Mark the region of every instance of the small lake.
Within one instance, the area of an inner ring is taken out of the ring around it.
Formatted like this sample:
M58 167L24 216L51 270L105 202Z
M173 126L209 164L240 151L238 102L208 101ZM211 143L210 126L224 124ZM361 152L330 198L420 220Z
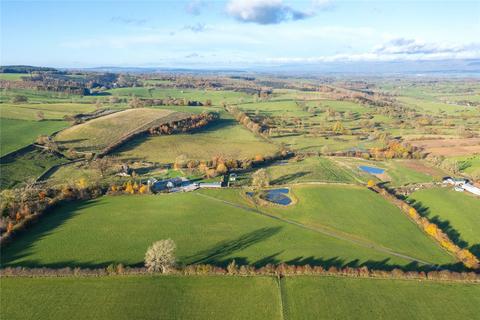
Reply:
M288 197L289 189L287 188L279 188L281 189L276 189L266 190L264 194L260 197L267 201L282 205L289 205L292 201L290 197Z
M360 169L365 172L375 175L376 174L382 174L386 171L385 170L380 168L367 166L359 166L359 170Z

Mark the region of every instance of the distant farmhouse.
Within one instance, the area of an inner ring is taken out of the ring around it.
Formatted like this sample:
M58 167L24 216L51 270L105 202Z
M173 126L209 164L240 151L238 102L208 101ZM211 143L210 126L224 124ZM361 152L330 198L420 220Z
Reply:
M443 183L445 184L452 185L454 186L454 190L460 192L466 191L476 195L480 197L480 188L477 187L470 183L469 180L462 178L455 178L447 177L443 179Z

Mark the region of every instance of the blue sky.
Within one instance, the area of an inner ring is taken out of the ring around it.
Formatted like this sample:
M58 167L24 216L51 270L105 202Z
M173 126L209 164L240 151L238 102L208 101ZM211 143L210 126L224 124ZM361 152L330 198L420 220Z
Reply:
M1 0L1 64L27 64L63 67L122 66L174 66L178 67L274 65L286 63L302 63L332 61L388 61L480 58L480 1L346 1L336 0L290 1L284 0L164 1L9 1Z

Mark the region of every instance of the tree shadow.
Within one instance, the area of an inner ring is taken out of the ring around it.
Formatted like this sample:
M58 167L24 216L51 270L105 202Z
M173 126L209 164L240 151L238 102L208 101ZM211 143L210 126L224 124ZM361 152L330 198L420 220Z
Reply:
M243 235L233 240L223 241L217 244L213 247L209 249L201 251L191 256L180 259L185 263L192 264L211 264L221 266L226 266L233 258L240 264L241 260L248 265L247 259L241 257L224 259L233 253L239 251L270 238L279 232L283 227L271 227L269 228L262 228Z
M425 206L421 201L409 200L410 205L414 207L420 215L426 218L431 222L437 225L452 241L454 243L461 248L467 248L469 245L469 243L461 238L461 233L455 229L454 229L449 220L442 220L439 215L432 216L431 212L429 207Z
M66 264L62 262L46 265L35 260L23 260L35 252L35 243L54 233L56 229L63 225L69 220L78 212L86 208L93 206L100 207L101 205L95 200L86 200L84 201L73 201L60 203L56 206L50 208L45 211L39 222L26 227L22 230L16 231L12 241L2 246L0 264L3 267L10 266L39 267L48 266L55 267L78 266L78 263L71 261Z
M303 171L301 172L297 172L281 176L278 178L271 181L272 184L286 184L309 174L311 174L311 172L309 171Z

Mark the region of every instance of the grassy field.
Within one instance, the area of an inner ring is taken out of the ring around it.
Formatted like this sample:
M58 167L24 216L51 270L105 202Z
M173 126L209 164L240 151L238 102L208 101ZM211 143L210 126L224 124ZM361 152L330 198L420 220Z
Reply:
M438 245L419 230L417 226L413 223L397 208L378 195L364 187L350 186L316 185L293 186L292 191L298 201L296 205L283 208L267 208L263 209L276 215L314 227L324 227L357 239L361 239L425 261L444 263L452 262L452 258L443 251Z
M26 278L2 279L1 301L2 309L2 319L64 319L73 317L80 319L281 319L280 297L275 279L270 277L170 277L148 276L127 277L77 278L43 278L30 279Z
M22 79L22 77L29 77L29 74L23 73L0 73L0 80L15 81L21 81Z
M372 161L356 158L343 158L335 157L334 160L341 165L357 174L364 172L359 169L359 166L368 166L380 168L385 170L384 174L374 176L367 173L367 179L373 179L378 178L379 180L388 182L393 186L400 186L408 184L429 182L436 181L440 181L442 177L446 175L444 171L438 168L432 166L420 160L398 160L376 161Z
M324 277L296 277L283 280L283 287L286 293L287 319L294 319L449 319L476 319L480 313L480 285L476 284L441 283L398 280L364 279Z
M211 90L187 89L170 89L158 88L138 87L136 88L120 88L107 90L107 93L116 96L128 97L133 96L145 98L164 99L168 98L183 99L198 101L205 103L209 98L214 105L219 105L223 102L228 103L238 103L252 101L252 96L245 93L231 91Z
M146 248L158 239L172 238L178 246L178 259L180 264L209 263L225 266L234 258L238 263L260 266L270 263L291 262L289 263L320 265L327 267L348 265L357 266L365 264L379 268L391 265L407 265L410 261L389 254L260 215L223 202L215 198L206 197L195 192L155 196L119 196L103 197L95 200L65 204L42 218L41 223L35 225L2 250L2 263L6 266L45 266L58 267L67 265L89 267L109 264L115 262L130 265L142 264ZM406 236L418 240L426 252L420 254L439 263L453 261L433 246L423 245L424 241L419 231L407 228ZM235 199L246 206L237 190L204 190L202 194L217 197L220 192L228 199ZM403 242L404 238L391 241ZM401 220L399 230L403 228Z
M113 276L109 277L75 278L3 278L1 291L2 315L5 319L64 319L72 316L84 319L267 319L408 319L416 318L427 319L475 319L480 312L480 284L470 284L410 281L404 280L364 279L312 276L285 277L281 281L282 302L284 310L283 317L280 301L280 289L274 277L235 277L219 276L215 277L201 276L180 277L174 276Z
M117 155L122 158L147 160L152 162L169 163L173 162L177 156L184 155L189 159L209 160L215 156L222 156L228 159L234 159L253 158L256 154L267 155L274 153L279 148L263 140L252 133L240 125L235 120L228 118L223 118L208 127L194 133L178 134L166 136L155 136L136 139L126 144L119 149Z
M3 161L0 165L1 170L0 183L0 187L1 189L14 187L20 185L28 180L36 178L42 174L46 170L54 165L66 162L66 160L48 152L39 149L35 149L30 152L18 156L8 161Z
M449 233L450 237L470 248L476 255L480 257L480 199L470 194L453 191L451 188L436 188L417 191L410 195L410 199L418 206L420 212L429 218L438 221L440 226L443 226L445 230Z
M335 163L334 161L324 157L318 158L309 157L299 162L291 161L277 165L273 165L267 168L268 173L272 184L281 184L305 182L319 181L328 182L354 183L365 180L366 176L356 172L343 168Z
M98 151L117 141L128 134L142 128L148 127L148 124L161 120L168 122L189 116L183 113L178 113L170 110L143 108L138 109L131 109L119 112L95 119L79 125L74 126L63 131L54 138L62 146L68 148L73 148L80 151Z
M4 155L31 143L40 135L47 135L64 128L68 126L68 123L64 121L32 121L0 118L0 154Z
M63 120L64 116L91 112L95 110L95 106L92 104L66 103L55 103L43 104L39 103L23 104L15 104L8 103L4 104L0 104L0 114L2 118L28 120L39 120L39 112L43 113L43 119L48 120Z

